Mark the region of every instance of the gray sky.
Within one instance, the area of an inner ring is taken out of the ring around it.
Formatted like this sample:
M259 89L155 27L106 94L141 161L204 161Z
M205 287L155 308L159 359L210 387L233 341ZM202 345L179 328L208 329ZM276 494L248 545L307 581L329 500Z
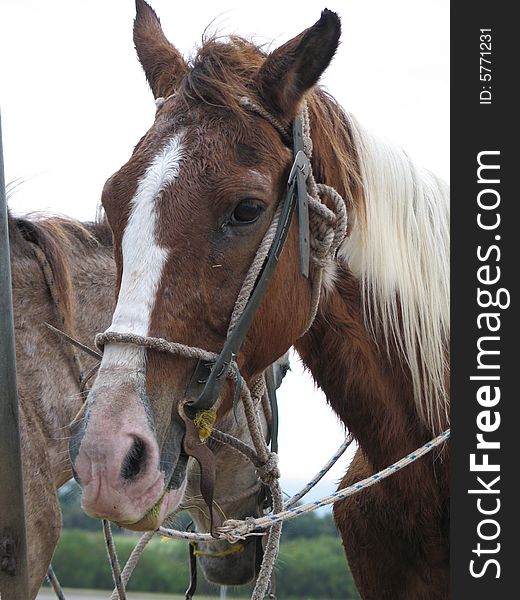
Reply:
M9 203L15 214L35 210L57 212L85 220L93 219L104 181L129 158L132 148L154 119L155 105L135 55L132 42L133 0L2 0L0 4L0 88L6 181L22 181ZM229 0L201 1L151 0L168 38L187 56L201 39L202 32L213 19L221 33L254 34L259 42L273 41L275 47L315 22L324 6L338 12L342 19L342 44L322 82L333 95L368 128L403 147L418 162L448 180L449 176L449 0L301 0L297 2L266 0L260 2ZM323 465L343 439L342 429L308 376L303 375L296 359L280 394L281 419L280 452L284 480L308 479ZM345 469L345 460L327 479L336 481Z

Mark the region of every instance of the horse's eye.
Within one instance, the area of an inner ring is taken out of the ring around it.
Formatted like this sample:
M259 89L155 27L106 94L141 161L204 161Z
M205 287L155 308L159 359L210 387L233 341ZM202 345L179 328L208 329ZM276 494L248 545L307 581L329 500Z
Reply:
M250 224L255 222L260 215L263 209L262 205L252 200L242 200L236 207L232 215L231 220L232 224Z

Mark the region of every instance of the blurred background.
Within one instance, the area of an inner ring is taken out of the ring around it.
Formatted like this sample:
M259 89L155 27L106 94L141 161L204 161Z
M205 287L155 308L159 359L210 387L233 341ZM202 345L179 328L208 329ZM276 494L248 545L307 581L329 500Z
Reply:
M135 10L133 0L2 0L0 7L0 88L6 182L10 183L10 208L16 215L34 211L64 214L83 220L94 220L104 181L128 159L136 142L154 120L155 106L133 48L132 26ZM449 2L445 0L302 0L298 2L218 0L206 1L151 0L167 36L187 58L193 53L205 30L252 36L255 41L276 47L315 22L324 7L337 11L343 20L340 49L321 82L365 127L403 147L412 159L449 180ZM345 432L293 352L290 370L280 391L280 460L284 490L292 494L314 475L344 439ZM344 567L345 561L328 511L291 536L288 526L279 569L286 580L301 584L299 590L285 588L283 597L341 598L352 597ZM351 451L310 495L311 500L335 489L351 458ZM63 491L67 527L88 527L81 516L68 519L77 509L76 494L72 485ZM329 565L337 566L338 584L318 592L311 591L311 583L323 578ZM176 544L159 544L156 552L177 553ZM85 548L91 534L84 532L76 546ZM304 566L301 573L290 571L292 561ZM306 543L310 553L306 558L290 554L303 552ZM323 548L317 548L317 539L323 540ZM99 586L74 582L70 585Z

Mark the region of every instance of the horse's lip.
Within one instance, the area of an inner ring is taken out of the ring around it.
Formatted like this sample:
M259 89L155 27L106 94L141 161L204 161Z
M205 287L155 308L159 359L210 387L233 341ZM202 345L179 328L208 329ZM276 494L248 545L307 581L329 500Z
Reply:
M128 521L116 522L116 526L123 527L128 529L137 530L147 530L157 528L152 526L142 529L142 527L146 525L151 524L158 520L158 516L160 515L163 501L165 497L166 492L163 493L157 502L149 509L145 515L136 521Z
M136 521L132 522L115 522L119 527L123 527L130 530L139 531L149 531L156 530L171 513L179 507L183 498L186 485L186 481L177 489L173 489L165 490L157 502L149 509L145 515Z

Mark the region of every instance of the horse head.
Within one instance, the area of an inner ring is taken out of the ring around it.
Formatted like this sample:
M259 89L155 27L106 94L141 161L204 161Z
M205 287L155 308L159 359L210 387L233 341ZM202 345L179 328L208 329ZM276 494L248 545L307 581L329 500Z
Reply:
M216 353L222 351L238 295L260 245L272 223L286 189L293 158L291 145L279 130L289 129L305 98L329 64L337 48L340 31L338 15L324 9L318 22L267 56L256 46L240 38L206 40L192 64L188 64L166 39L154 11L143 0L138 0L134 31L135 47L158 106L154 122L135 148L131 158L106 182L101 199L113 233L117 274L117 305L108 331L170 341ZM99 373L90 393L85 414L76 427L70 446L75 475L83 489L84 511L136 529L155 528L183 502L187 459L182 449L187 405L195 401L190 391L197 357L175 356L152 348L107 340ZM253 382L303 334L310 314L313 267L308 280L300 274L298 224L293 218L277 267L235 360L245 382ZM232 408L235 384L228 380L219 393L217 420ZM244 107L243 98L263 108L268 119Z

